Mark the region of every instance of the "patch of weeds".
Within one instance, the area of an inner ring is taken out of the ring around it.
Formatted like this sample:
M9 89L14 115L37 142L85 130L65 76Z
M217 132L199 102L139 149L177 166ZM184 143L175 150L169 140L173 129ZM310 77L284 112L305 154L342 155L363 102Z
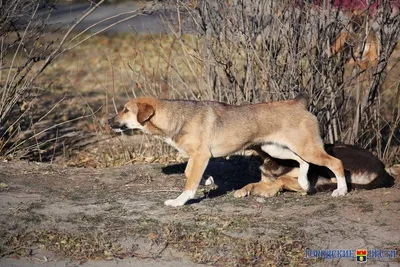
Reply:
M28 210L37 209L42 209L44 208L44 204L42 203L45 201L40 201L42 202L34 202L29 205Z
M31 223L37 224L43 221L44 221L45 217L44 215L35 213L28 213L30 214L25 214L27 215L23 217L24 221L28 223L30 222Z
M228 201L224 201L225 203L230 202L236 207L245 208L247 209L251 203L256 203L255 199L257 198L253 196L251 196L244 198L234 198L233 194L230 194L230 199L225 199Z
M153 242L167 244L172 247L187 254L195 263L212 264L220 266L253 266L288 265L296 266L306 262L304 255L304 245L299 239L305 240L304 234L297 229L289 226L285 227L285 231L282 235L267 241L251 238L244 238L229 235L219 229L211 227L207 225L174 223L166 224L150 218L137 219L129 232L124 233L138 235L151 239ZM200 220L213 221L212 219L203 217L197 219Z
M12 220L16 222L18 222L18 224L26 224L30 223L37 224L45 220L46 216L42 214L34 213L36 212L32 211L36 205L31 205L24 209L19 209L16 213L9 213L10 221Z
M126 224L126 220L121 219L117 216L115 216L106 212L104 212L92 215L87 214L83 212L77 212L79 213L74 213L69 215L65 221L71 223L79 225L83 223L82 222L86 223L86 228L87 226L91 227L96 228L101 224L104 225L104 228L110 228L121 227L125 225Z
M312 213L312 216L316 216L317 217L323 215L325 216L330 215L334 213L337 207L337 204L333 203L326 203L328 204L321 206L323 207L316 210Z
M80 192L74 192L70 194L66 197L70 200L75 201L79 201L84 199L84 194L83 194Z
M370 203L365 203L363 204L362 204L358 206L358 210L365 213L369 212L373 212L373 205Z
M145 217L129 222L129 229L122 232L108 231L101 232L95 231L88 231L77 233L68 233L61 231L53 231L45 230L31 231L15 234L7 234L0 240L0 256L14 255L19 256L28 256L32 248L37 247L51 251L62 257L72 259L83 262L89 259L104 259L121 258L134 255L135 248L124 249L118 242L115 235L132 236L145 238L157 244L163 244L185 253L196 263L211 264L222 266L266 266L287 265L296 266L309 263L304 257L304 250L306 246L299 240L305 240L305 235L297 229L289 226L285 228L284 233L267 241L251 238L245 238L228 235L215 228L192 224L174 223L170 224L162 223L152 218Z
M364 204L366 202L365 199L359 198L351 198L353 199L347 198L343 198L343 200L347 200L349 203L356 204Z
M141 218L129 221L130 230L126 232L128 232L133 235L137 235L145 237L151 233L156 233L161 229L160 222L152 218L144 217Z
M338 206L334 203L329 203L326 205L326 209L333 210L335 210L337 207Z
M387 226L387 223L384 221L380 219L377 219L375 220L376 226L382 227L383 226Z
M215 229L193 229L187 226L179 224L165 226L169 230L164 232L164 237L173 247L186 253L193 260L198 263L209 264L214 264L220 266L257 266L286 265L288 264L297 265L305 262L303 250L304 246L300 241L296 240L289 236L282 236L270 241L262 241L255 239L246 239L229 236Z
M194 208L192 205L185 205L181 207L180 206L179 210L185 212L194 212L195 209Z
M111 204L111 205L103 209L103 210L108 212L113 211L115 212L116 211L120 210L123 206L124 205L116 201L113 202L109 204Z
M4 182L0 182L0 192L3 191L8 191L10 187L9 186L8 184Z
M312 206L319 205L321 201L320 199L315 196L303 196L299 202L302 206L306 207L308 206Z
M124 250L121 245L115 242L106 234L97 232L91 232L72 234L59 231L39 230L16 234L4 236L0 244L0 257L9 256L17 256L24 257L30 255L32 248L37 247L51 251L62 257L73 259L77 261L83 262L89 259L103 259L122 258L131 252Z
M277 211L279 209L283 207L284 203L281 199L278 198L280 197L274 197L272 198L268 198L266 202L265 202L271 210L272 211Z

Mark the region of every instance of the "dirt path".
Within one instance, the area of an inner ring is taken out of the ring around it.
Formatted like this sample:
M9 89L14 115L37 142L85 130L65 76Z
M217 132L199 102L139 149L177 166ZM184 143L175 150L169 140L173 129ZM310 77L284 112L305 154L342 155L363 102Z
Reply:
M134 2L126 2L128 3L112 4L105 4L101 5L92 13L81 22L76 28L78 30L84 30L97 23L100 23L93 27L88 32L96 32L122 19L124 19L134 14L126 12L132 12L138 9L139 5ZM159 13L155 12L154 14L137 16L114 26L104 32L109 33L135 33L133 32L142 33L166 33L169 29L163 23L162 19ZM72 24L93 6L88 3L81 4L58 4L55 11L51 15L50 20L50 24L56 26L63 26L65 27ZM105 19L121 14L121 13L125 14L112 19L110 19L102 23L99 22Z
M169 166L153 164L139 164L117 168L98 169L64 168L59 166L18 161L0 163L0 266L75 266L82 262L86 266L184 266L196 266L199 262L217 266L259 266L306 265L312 263L322 266L358 266L354 259L340 260L312 260L304 258L306 248L315 249L397 249L397 258L389 263L387 259L380 261L369 259L368 264L372 266L400 266L400 186L398 182L393 188L353 192L343 198L331 198L329 193L307 196L286 192L274 198L266 199L251 197L244 199L233 199L232 189L237 188L248 182L241 177L258 177L257 162L247 159L234 158L230 160L213 160L205 173L214 177L217 185L200 188L198 198L189 205L179 208L163 207L163 201L177 196L184 183L184 164Z

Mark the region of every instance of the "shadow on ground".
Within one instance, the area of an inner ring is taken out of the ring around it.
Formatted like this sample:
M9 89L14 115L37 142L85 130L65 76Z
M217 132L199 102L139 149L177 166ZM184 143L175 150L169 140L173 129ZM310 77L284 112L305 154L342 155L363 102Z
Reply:
M68 168L57 165L30 163L22 161L0 162L0 265L7 264L21 265L38 264L45 260L54 265L67 261L74 263L86 262L84 266L125 264L129 261L136 265L149 264L168 266L182 261L182 266L193 266L198 263L216 266L297 266L314 264L321 266L358 266L354 259L314 260L305 258L305 249L393 249L399 251L400 189L398 179L393 188L384 188L368 191L354 191L343 197L333 198L326 192L308 196L287 192L271 198L248 197L243 199L235 199L231 191L259 178L258 160L234 157L229 160L212 160L205 174L214 176L216 185L199 187L196 201L179 208L164 207L163 202L180 194L186 181L183 173L185 165L138 164L116 168L95 169L89 168ZM393 259L367 259L373 266L386 266L400 263L399 256Z
M249 183L258 182L261 178L261 174L259 169L260 161L259 157L254 157L232 156L229 160L221 158L210 160L204 174L205 179L211 176L213 177L216 188L211 190L205 195L203 197L191 200L188 204L197 203L206 198L210 199L224 195L228 192L242 188ZM172 164L162 168L162 172L167 175L176 174L184 174L187 163L182 163L178 164Z

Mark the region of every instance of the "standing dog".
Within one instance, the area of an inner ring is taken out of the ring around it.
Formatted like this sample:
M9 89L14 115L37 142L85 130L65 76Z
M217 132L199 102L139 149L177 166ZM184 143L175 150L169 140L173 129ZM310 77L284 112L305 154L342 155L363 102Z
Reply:
M371 189L383 187L391 187L394 183L394 178L386 172L384 164L374 155L367 150L351 145L325 145L325 149L327 153L341 160L345 171L346 182L351 189ZM297 179L299 172L299 168L297 162L286 160L275 159L262 154L261 155L263 162L261 168L261 181L257 183L251 183L239 190L235 191L234 196L238 198L246 196L251 194L266 197L272 197L282 190L299 191L303 191ZM335 176L330 170L324 167L314 165L310 165L308 173L308 178L312 187L317 191L323 191L335 188L337 184Z
M249 147L258 147L263 152L275 158L296 160L299 164L298 182L303 190L310 191L310 184L307 177L309 163L327 167L334 173L337 179L337 189L333 191L332 196L339 196L347 194L347 187L342 162L326 153L320 136L317 118L307 110L307 97L300 95L293 100L237 106L211 101L161 100L156 98L142 97L129 101L121 112L109 120L109 126L117 132L129 129L140 129L144 132L163 138L169 144L190 156L185 172L187 179L184 191L175 199L167 200L164 204L170 206L181 206L194 197L202 176L210 158L225 156Z

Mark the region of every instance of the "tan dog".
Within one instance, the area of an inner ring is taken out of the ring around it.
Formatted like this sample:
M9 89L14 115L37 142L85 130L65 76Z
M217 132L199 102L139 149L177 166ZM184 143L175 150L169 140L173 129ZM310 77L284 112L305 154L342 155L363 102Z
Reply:
M260 151L276 158L296 160L299 164L298 182L304 191L308 191L310 186L307 176L309 163L327 167L334 173L338 181L337 188L331 196L339 196L347 194L347 186L341 161L327 154L323 146L316 117L306 110L307 98L302 94L292 100L250 105L234 106L212 101L162 100L154 98L144 97L129 101L121 112L109 120L110 127L116 131L123 131L129 129L140 129L144 132L160 137L180 151L190 156L185 172L187 179L184 192L175 199L165 201L165 205L174 206L181 206L194 197L198 186L210 158L226 156L249 147L259 147Z
M391 187L394 183L394 178L386 172L384 164L374 155L367 150L355 146L347 145L325 145L325 149L327 153L341 160L344 167L346 180L351 189L373 189L383 187ZM252 183L247 185L234 193L234 197L243 197L251 194L266 197L272 197L282 190L286 190L302 192L303 190L297 180L299 169L297 162L286 160L275 159L267 156L263 158L263 163L261 167L261 181L257 183ZM336 188L337 184L335 176L330 170L324 167L314 165L310 165L308 173L308 178L312 187L319 191L323 191ZM267 155L260 154L262 157Z

